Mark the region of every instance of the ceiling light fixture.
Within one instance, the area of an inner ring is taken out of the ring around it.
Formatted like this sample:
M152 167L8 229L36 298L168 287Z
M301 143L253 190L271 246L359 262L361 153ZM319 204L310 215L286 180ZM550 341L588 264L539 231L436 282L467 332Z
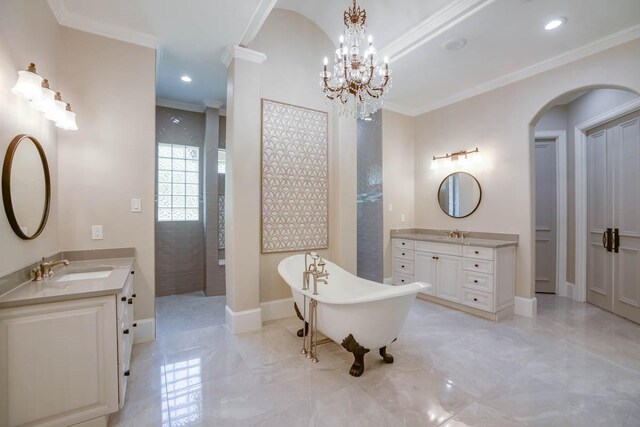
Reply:
M560 18L555 18L548 22L545 26L545 30L553 30L563 25L567 22L567 18L563 17L558 17Z
M333 73L327 70L328 58L324 58L324 69L321 75L321 82L322 90L327 98L334 103L334 111L344 117L354 118L358 117L364 118L377 111L383 104L382 95L390 89L390 72L388 64L388 58L384 57L384 65L380 64L378 53L373 44L372 36L366 37L366 11L355 4L357 0L353 0L353 7L346 10L343 15L344 25L344 34L339 37L340 46L335 52L334 58Z
M30 63L27 69L18 71L18 80L11 90L12 93L29 101L30 107L39 112L43 113L45 118L54 122L57 127L67 130L77 130L76 118L76 114L71 111L69 104L63 101L60 92L56 92L50 88L48 80L41 77L36 71L36 67L34 63Z
M183 75L182 77L181 75L181 80L186 83L188 83L192 82L192 78L191 77L187 75Z

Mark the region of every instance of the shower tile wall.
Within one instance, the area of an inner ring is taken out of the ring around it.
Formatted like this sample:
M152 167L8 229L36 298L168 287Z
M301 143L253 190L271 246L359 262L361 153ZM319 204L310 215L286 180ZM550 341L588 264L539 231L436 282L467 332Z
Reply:
M357 273L359 277L379 282L383 282L383 205L382 158L382 114L379 112L369 117L373 120L357 120Z
M205 242L202 203L200 209L200 220L187 222L160 222L156 220L155 228L156 288L156 296L163 296L198 291L202 291L204 287L205 270ZM157 143L180 144L200 147L200 159L203 157L205 122L205 114L160 107L156 108L156 137ZM203 166L200 160L200 182L203 183ZM202 184L200 190L200 198L202 201Z

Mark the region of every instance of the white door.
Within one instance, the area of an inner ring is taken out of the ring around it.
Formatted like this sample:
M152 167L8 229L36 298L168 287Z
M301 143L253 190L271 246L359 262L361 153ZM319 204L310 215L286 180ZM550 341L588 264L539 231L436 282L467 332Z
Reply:
M556 176L556 139L536 139L535 147L536 187L536 292L543 293L556 293L556 219L557 215L556 196L557 189Z
M441 255L437 255L437 263L436 296L445 299L456 302L462 302L462 257Z
M435 295L435 291L437 276L437 256L436 254L420 252L415 252L414 277L416 282L422 282L432 285L420 291L421 292L430 295Z
M636 322L640 323L640 125L640 113L634 113L595 129L588 134L588 182L590 242L588 250L588 301ZM601 231L599 248L596 244L596 233Z

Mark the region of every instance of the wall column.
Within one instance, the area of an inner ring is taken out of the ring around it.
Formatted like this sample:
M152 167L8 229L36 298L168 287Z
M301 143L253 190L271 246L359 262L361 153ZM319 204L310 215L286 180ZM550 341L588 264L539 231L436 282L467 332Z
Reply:
M261 116L260 85L261 64L266 60L266 55L240 46L231 46L225 53L222 59L228 69L227 100L227 163L225 189L225 224L226 294L227 298L226 315L226 323L231 332L238 333L259 329L262 325L260 306L260 223L259 214L261 210L260 153Z

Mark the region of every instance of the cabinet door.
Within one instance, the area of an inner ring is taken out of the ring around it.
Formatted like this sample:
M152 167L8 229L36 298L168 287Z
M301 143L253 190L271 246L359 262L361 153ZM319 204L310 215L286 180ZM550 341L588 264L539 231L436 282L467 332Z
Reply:
M115 298L111 296L0 310L0 358L0 426L35 425L71 425L118 411L117 353L115 319L116 315Z
M437 255L437 261L436 296L445 299L456 302L462 302L462 258L453 256L441 255Z
M424 288L419 292L430 295L435 295L437 275L437 255L431 253L419 252L415 252L414 275L415 281L425 283L431 286Z

